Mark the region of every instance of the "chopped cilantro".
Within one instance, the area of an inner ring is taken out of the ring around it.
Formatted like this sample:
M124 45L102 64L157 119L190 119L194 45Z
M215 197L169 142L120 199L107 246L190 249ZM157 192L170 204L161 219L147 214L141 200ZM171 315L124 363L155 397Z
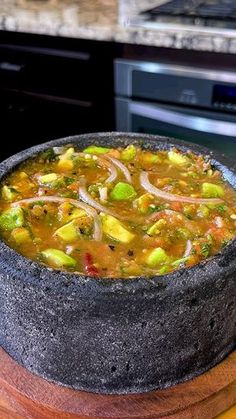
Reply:
M226 205L222 204L218 205L217 205L216 209L219 213L224 214L226 210Z
M49 149L45 151L41 154L41 158L45 161L49 161L49 162L54 160L56 156L55 152L54 152L53 148L49 148Z
M201 255L205 257L205 258L209 256L210 255L211 247L210 243L204 243L202 244L201 245Z
M158 205L153 204L149 205L149 212L151 213L155 212L159 212L165 209L165 204L161 205Z
M65 175L64 180L64 182L66 186L68 186L72 184L72 182L73 184L75 180L73 178L67 177Z

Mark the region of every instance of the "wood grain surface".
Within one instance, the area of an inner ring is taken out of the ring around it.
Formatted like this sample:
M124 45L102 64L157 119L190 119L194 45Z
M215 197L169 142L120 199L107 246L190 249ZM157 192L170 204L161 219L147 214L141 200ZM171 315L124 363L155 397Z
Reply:
M221 363L206 373L192 380L168 389L139 394L125 395L99 395L70 389L53 384L31 373L17 363L0 347L0 419L105 419L109 418L116 419L156 419L160 418L179 419L212 419L236 403L236 351L232 353ZM235 410L231 408L232 412L224 413L221 419L236 419Z
M218 416L217 417L216 419L236 419L236 405L235 405L229 409Z

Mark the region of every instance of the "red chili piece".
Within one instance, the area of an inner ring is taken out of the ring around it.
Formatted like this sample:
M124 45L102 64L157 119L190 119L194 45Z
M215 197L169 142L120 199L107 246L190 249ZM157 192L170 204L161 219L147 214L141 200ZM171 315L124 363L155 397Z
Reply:
M85 253L84 258L84 265L85 271L88 275L93 276L97 276L99 273L98 269L94 266L93 262L93 258L92 258L91 254L87 253Z

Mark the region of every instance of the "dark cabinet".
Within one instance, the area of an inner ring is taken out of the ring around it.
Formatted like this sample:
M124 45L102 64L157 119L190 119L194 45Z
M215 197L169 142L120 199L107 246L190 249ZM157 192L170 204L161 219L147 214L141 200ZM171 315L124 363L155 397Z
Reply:
M113 54L112 45L87 41L83 41L52 39L48 37L22 36L16 38L13 34L0 33L0 112L2 145L0 155L0 160L24 148L58 137L89 132L114 130L113 84Z
M6 90L8 91L0 91L0 104L2 139L2 144L0 154L1 158L3 158L25 148L47 140L81 132L93 131L94 126L96 129L94 111L91 103L80 103L76 100L72 101L64 101L58 98L38 95L31 93L22 93Z

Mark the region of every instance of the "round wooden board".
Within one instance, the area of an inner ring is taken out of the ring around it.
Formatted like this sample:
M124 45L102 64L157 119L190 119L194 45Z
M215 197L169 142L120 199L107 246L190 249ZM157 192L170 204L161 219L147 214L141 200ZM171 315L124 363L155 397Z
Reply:
M101 395L73 390L53 384L31 373L14 361L4 350L0 348L0 419L105 419L109 418L118 419L156 419L161 418L180 419L184 418L205 419L211 419L231 406L236 402L236 351L232 353L221 363L206 373L192 380L168 389L139 394L123 395Z

